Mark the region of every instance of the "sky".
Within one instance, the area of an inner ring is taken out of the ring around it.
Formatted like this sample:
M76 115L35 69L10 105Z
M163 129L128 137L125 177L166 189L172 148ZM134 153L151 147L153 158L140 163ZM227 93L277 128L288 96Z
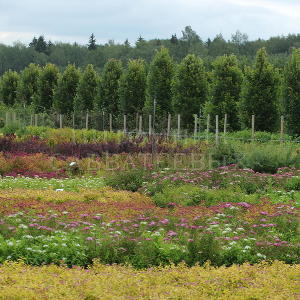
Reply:
M300 0L294 0L169 0L57 0L0 0L0 43L12 45L15 41L28 44L34 36L44 35L46 39L55 42L76 42L80 44L87 44L90 34L94 33L97 43L105 43L109 40L122 43L128 38L130 42L135 42L140 35L145 39L164 38L170 38L172 34L176 34L179 38L184 27L190 25L202 39L212 38L221 33L227 41L237 30L248 35L250 41L259 38L267 39L272 36L285 35L292 33L299 33L300 27Z

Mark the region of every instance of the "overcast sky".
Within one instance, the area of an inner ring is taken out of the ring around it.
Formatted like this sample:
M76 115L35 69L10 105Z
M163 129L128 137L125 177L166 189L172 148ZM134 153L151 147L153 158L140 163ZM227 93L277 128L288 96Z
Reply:
M179 38L184 27L190 25L200 36L204 40L212 38L221 32L225 39L230 39L232 34L239 30L243 33L247 33L250 40L258 38L269 38L270 36L285 35L289 33L300 33L300 0L294 0L163 0L52 0L0 0L0 43L11 44L16 41L27 43L35 36L44 35L47 40L69 42L77 42L81 44L86 44L91 33L95 34L98 43L104 43L111 39L121 43L127 38L133 43L140 35L146 39L159 38L168 38L175 32Z

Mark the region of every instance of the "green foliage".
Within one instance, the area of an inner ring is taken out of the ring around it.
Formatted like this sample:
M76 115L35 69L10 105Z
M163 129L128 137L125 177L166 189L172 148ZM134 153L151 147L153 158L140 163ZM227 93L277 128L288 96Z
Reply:
M131 113L129 114L141 113L144 106L145 99L146 95L146 71L144 61L140 60L129 60L128 67L121 77L120 82L119 92L120 98L120 111L126 114Z
M286 117L288 129L290 133L300 135L300 113L299 115L300 107L300 49L294 50L290 59L285 69L284 76L284 109Z
M283 167L292 167L299 166L300 162L300 155L294 151L290 148L285 146L277 147L272 146L274 145L265 145L261 146L249 147L246 152L243 153L243 157L239 163L240 166L250 168L257 172L276 173L277 169Z
M97 48L96 44L96 40L94 34L92 33L89 39L88 48L88 50L95 50Z
M156 100L156 114L161 115L166 114L172 110L171 103L172 94L171 89L171 85L173 77L174 71L174 66L172 58L170 56L169 51L165 48L161 48L156 54L153 59L151 63L149 72L147 80L148 81L147 90L147 99L145 105L145 110L152 113L154 100Z
M66 69L62 75L58 79L58 83L54 95L54 101L53 105L58 112L62 114L70 114L73 110L74 105L74 101L79 81L80 74L78 70L75 66L70 64Z
M5 72L2 77L0 83L0 100L6 105L12 106L15 104L17 97L17 88L19 80L19 76L17 72L10 70L6 72Z
M87 111L91 111L94 107L99 90L99 80L96 72L94 69L93 65L89 64L85 69L79 81L76 97L75 96L74 110L78 112Z
M57 81L59 72L57 67L53 64L47 64L41 71L40 76L38 82L38 96L35 100L35 107L37 111L49 110L52 106L53 105L54 91L57 85Z
M30 64L29 66L22 71L20 75L20 79L17 90L17 94L18 102L24 105L29 105L34 102L35 102L38 96L38 82L41 70L40 67L34 64Z
M245 73L244 84L242 90L242 95L240 105L240 116L242 125L247 128L251 127L251 115L255 114L255 126L256 130L265 131L274 131L276 125L278 121L279 91L279 85L280 81L278 71L268 62L265 48L261 48L257 53L254 68L247 68Z
M119 103L119 96L118 91L120 79L123 71L122 66L122 61L115 59L111 59L105 64L102 79L100 85L100 103L99 108L100 108L107 112L116 114L118 113Z
M148 172L143 169L136 169L131 170L113 173L105 178L105 184L114 188L122 190L127 190L135 192L136 191L140 188L142 187L144 180L145 182L145 177L147 173Z
M198 114L201 108L205 102L208 94L208 88L206 76L205 71L202 60L198 57L192 54L190 54L184 58L179 66L178 66L176 74L173 81L173 104L174 112L180 114L184 125L192 126L194 122L193 117L192 119L193 114Z
M240 95L243 75L241 71L238 66L237 58L233 54L232 55L219 57L215 60L213 64L214 70L212 74L213 80L212 88L211 105L211 110L207 112L213 115L219 115L221 119L227 113L227 117L228 129L238 130L240 126L238 118L238 111L237 107Z

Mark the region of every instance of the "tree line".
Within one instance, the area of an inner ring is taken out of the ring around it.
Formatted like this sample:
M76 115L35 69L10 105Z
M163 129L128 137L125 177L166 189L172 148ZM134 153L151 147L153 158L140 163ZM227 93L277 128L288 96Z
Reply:
M270 61L277 67L282 67L287 61L292 49L300 47L300 34L290 34L286 36L282 36L272 37L266 40L262 39L249 40L247 34L238 31L232 35L230 40L225 40L223 36L219 34L214 37L203 40L190 26L186 26L182 32L181 37L174 34L170 37L165 39L157 39L145 40L141 35L133 44L126 40L122 43L117 43L111 40L103 44L98 44L95 35L91 35L87 45L74 44L47 41L43 36L36 37L27 45L18 42L11 46L0 44L0 75L10 69L16 71L21 71L32 62L43 66L49 63L55 64L60 70L64 70L69 63L77 65L75 67L84 68L89 64L93 64L97 71L102 71L106 62L111 58L120 59L124 65L131 59L135 59L139 58L145 60L145 62L150 63L155 52L162 47L167 48L175 62L179 63L187 54L194 54L202 58L207 69L211 69L211 63L216 57L224 55L235 54L238 58L240 68L252 64L256 53L258 49L265 47L269 55Z
M0 100L8 107L20 106L25 107L30 107L36 112L49 112L53 111L67 115L78 112L98 111L111 113L115 116L123 114L132 115L146 113L151 114L155 113L157 119L166 118L169 113L181 115L182 124L188 128L193 126L193 114L227 116L228 130L235 130L251 127L251 115L255 114L255 126L257 130L266 131L274 131L278 129L279 115L285 115L288 131L293 134L300 134L300 49L294 49L287 62L283 68L277 68L270 62L266 49L262 48L257 51L255 59L252 65L241 68L237 57L232 54L217 57L212 63L212 68L208 70L200 57L194 54L189 54L176 64L167 48L161 47L154 56L149 65L142 59L130 59L125 67L119 59L109 59L100 74L91 63L82 69L70 63L62 72L56 65L49 63L44 66L31 64L20 72L9 70L4 73L0 79Z

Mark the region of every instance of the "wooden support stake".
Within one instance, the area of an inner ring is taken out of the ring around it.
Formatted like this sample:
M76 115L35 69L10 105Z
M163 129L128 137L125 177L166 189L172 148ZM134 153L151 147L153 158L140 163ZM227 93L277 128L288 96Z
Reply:
M9 124L9 112L6 112L5 117L5 125L8 126Z
M284 116L281 116L281 120L280 131L280 141L281 143L284 142L284 135L283 137L284 133Z
M33 126L33 115L31 113L30 118L30 126Z
M85 125L87 131L89 127L89 114L87 111L86 116L86 127Z
M34 122L34 126L38 126L38 114L35 114L34 116L35 118Z
M215 137L216 145L220 144L219 143L219 117L220 116L216 115L216 120L215 118L216 123L215 126L216 124L215 133Z
M225 114L224 119L224 142L226 142L226 138L227 128L227 114Z
M75 112L73 112L72 117L72 126L74 130L75 128Z
M251 124L251 140L253 143L255 136L255 115L252 115Z
M127 131L127 127L126 124L127 126L126 121L126 115L123 115L123 130L125 135Z
M63 116L61 113L59 116L59 123L60 129L63 128Z
M207 117L207 122L206 135L206 139L208 143L209 138L210 124L210 114L208 114Z
M109 117L109 129L111 133L113 131L112 124L112 115L110 112Z
M169 138L171 130L171 114L168 114L168 118L167 129L167 137Z
M181 124L180 125L181 121L181 117L179 113L177 116L177 138L179 139L180 138L180 134Z
M148 124L149 131L149 135L152 135L152 115L149 115L149 126Z
M139 118L139 134L142 135L142 115L140 115Z
M16 114L14 111L12 114L12 122L15 123L16 123Z
M196 138L198 125L198 118L197 114L194 114L194 140Z

